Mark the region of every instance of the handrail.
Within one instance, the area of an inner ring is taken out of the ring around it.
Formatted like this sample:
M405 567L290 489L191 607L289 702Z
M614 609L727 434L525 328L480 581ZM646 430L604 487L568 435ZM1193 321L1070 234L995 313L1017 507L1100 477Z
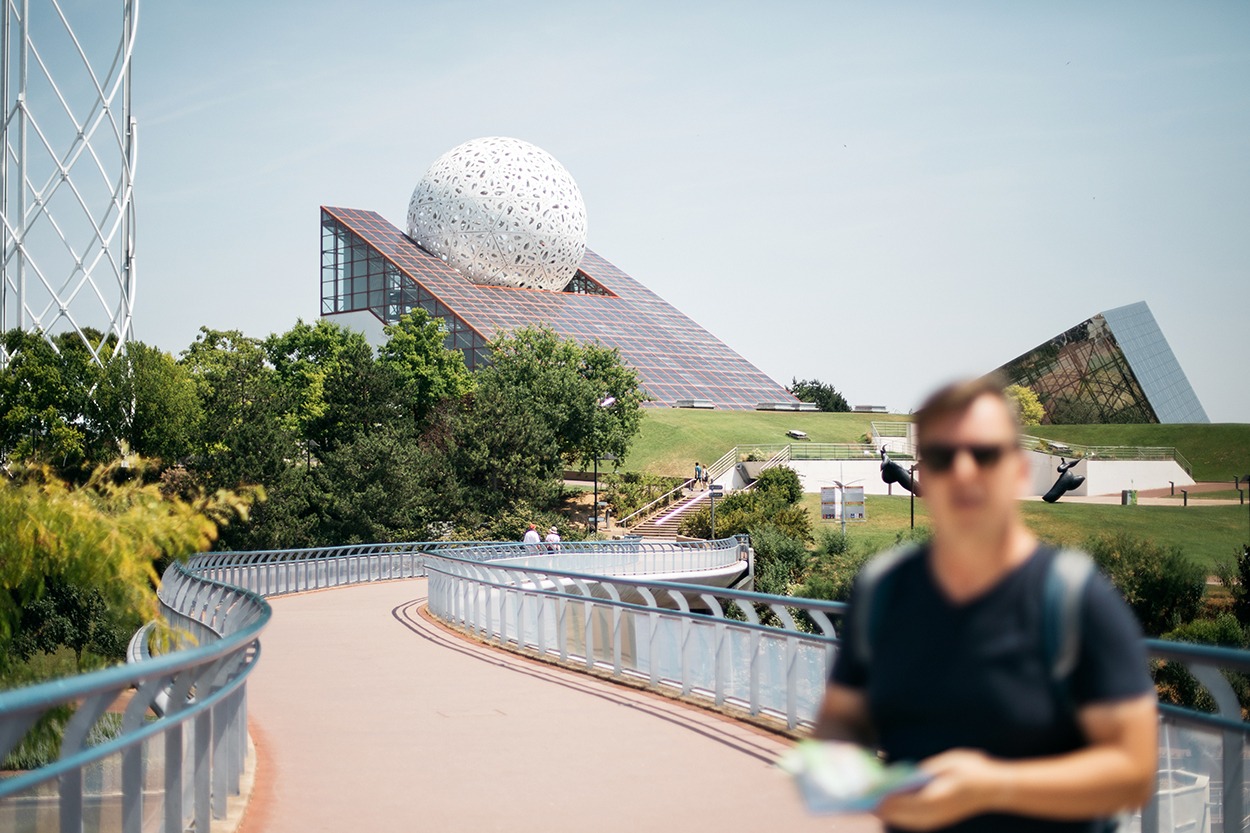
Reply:
M254 593L193 574L177 561L167 569L158 597L162 609L186 629L172 633L178 650L133 663L0 693L0 758L8 755L43 716L54 710L70 707L74 714L65 725L59 760L40 768L0 779L0 800L20 795L51 781L58 782L61 829L82 829L84 814L83 769L117 755L121 755L123 829L138 832L143 819L144 741L163 734L167 760L179 762L165 768L165 808L162 830L183 830L190 818L198 830L208 830L213 818L225 818L227 795L239 793L239 777L246 751L245 682L259 655L258 637L272 615L268 603ZM120 734L96 745L87 745L88 734L117 699L131 689L135 691L123 714ZM184 815L184 788L190 789L189 815ZM191 774L184 785L184 768ZM158 716L144 719L149 710Z
M1131 460L1150 461L1175 461L1192 477L1192 465L1175 447L1108 446L1094 446L1026 435L1022 435L1021 442L1026 449L1068 458L1113 461L1127 461Z
M707 467L709 480L714 481L731 469L738 462L739 450L740 446L734 446L716 461Z
M653 500L647 504L622 518L618 519L617 525L623 527L627 527L632 519L640 515L658 504L666 507L671 501L672 496L683 492L695 482L694 478L689 478L681 484L663 495Z
M809 724L838 645L835 623L846 609L844 604L607 574L613 567L638 566L627 558L648 557L657 575L676 564L663 559L727 563L750 555L745 538L655 545L639 541L565 543L560 555L535 555L524 543L414 542L300 550L202 554L167 569L158 597L167 620L177 626L174 651L121 666L0 694L0 752L11 750L40 716L56 706L80 704L68 727L61 761L39 770L0 778L0 807L32 786L58 780L63 821L82 821L83 767L116 754L123 760L123 830L138 831L144 797L144 741L164 735L167 759L186 763L166 768L163 830L205 830L224 813L226 796L237 790L246 744L245 678L259 657L258 635L272 615L264 596L428 574L431 612L513 650L528 651L740 712L777 719L796 729ZM1188 781L1211 790L1210 807L1225 819L1244 819L1243 760L1250 732L1221 669L1250 673L1250 651L1147 639L1151 659L1184 664L1217 701L1219 715L1173 706L1162 706L1164 769L1175 772L1174 751L1203 750L1186 761ZM123 719L123 734L99 746L86 747L81 738L118 695L129 688L137 689ZM1142 814L1142 831L1157 831L1161 807L1182 779L1178 774L1160 787ZM147 722L142 717L161 692L168 699L165 713ZM252 590L216 579L223 574ZM1201 759L1216 746L1215 760Z

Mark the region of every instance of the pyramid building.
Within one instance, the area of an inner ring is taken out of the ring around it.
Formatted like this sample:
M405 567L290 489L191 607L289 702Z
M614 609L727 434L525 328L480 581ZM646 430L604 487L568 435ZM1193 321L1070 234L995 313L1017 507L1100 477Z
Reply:
M1000 367L998 371L1012 383L1028 386L1037 394L1045 410L1044 422L1057 424L1150 423L1209 423L1207 415L1145 301L1101 312Z
M445 323L447 347L462 351L470 370L489 362L489 341L505 332L539 324L580 343L595 341L618 350L624 362L638 372L650 405L735 409L798 409L798 401L784 388L699 325L604 258L585 248L585 217L579 193L565 171L544 152L518 140L493 138L464 143L439 159L417 187L410 202L407 233L373 211L322 206L321 315L364 331L376 345L384 339L382 327L419 308Z

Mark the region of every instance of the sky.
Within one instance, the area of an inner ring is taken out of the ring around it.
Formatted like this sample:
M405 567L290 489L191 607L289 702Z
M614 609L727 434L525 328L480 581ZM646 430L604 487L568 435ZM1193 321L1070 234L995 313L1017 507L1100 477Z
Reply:
M206 326L261 337L319 316L319 205L374 209L402 229L411 192L429 165L450 148L479 136L512 136L542 147L568 168L586 200L590 248L631 274L775 379L816 378L833 385L852 402L907 412L944 380L988 371L1104 309L1146 300L1212 421L1250 423L1250 4L1243 2L916 2L496 3L363 0L357 3L142 0L135 53L133 111L138 123L136 338L177 354Z

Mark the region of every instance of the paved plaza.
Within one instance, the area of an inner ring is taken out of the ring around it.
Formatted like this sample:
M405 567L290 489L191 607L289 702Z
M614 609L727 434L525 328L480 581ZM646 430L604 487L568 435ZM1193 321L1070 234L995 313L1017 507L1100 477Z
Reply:
M249 683L250 726L256 745L255 788L240 828L245 833L322 830L343 831L611 831L680 830L689 833L735 829L877 833L881 826L869 817L812 817L803 809L790 782L771 765L791 742L756 728L660 697L485 647L449 632L418 613L427 593L424 579L381 583L272 599L275 615L262 638L261 660Z

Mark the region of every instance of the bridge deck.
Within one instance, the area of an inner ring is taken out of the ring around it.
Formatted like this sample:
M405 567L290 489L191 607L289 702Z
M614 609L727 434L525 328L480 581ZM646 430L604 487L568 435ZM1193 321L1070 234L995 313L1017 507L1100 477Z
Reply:
M657 697L460 640L417 613L426 596L425 580L382 583L273 599L275 617L263 636L261 660L249 683L250 722L257 747L255 790L240 829L246 833L323 830L346 831L599 831L680 830L692 833L730 829L877 833L880 825L868 817L817 818L806 814L789 782L770 765L789 743L737 722Z

